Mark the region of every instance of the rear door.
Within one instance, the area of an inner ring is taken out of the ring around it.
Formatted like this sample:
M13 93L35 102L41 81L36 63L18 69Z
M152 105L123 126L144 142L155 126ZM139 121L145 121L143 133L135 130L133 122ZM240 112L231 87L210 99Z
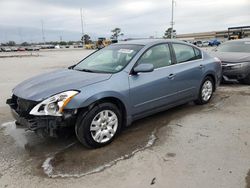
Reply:
M205 65L202 58L202 54L200 50L197 48L193 47L189 45L178 43L172 43L172 48L174 52L176 60L176 64L174 65L175 69L175 75L176 73L175 79L176 89L177 89L176 93L178 93L178 98L181 99L190 99L196 96L200 86L201 81L203 78L204 71L205 69Z

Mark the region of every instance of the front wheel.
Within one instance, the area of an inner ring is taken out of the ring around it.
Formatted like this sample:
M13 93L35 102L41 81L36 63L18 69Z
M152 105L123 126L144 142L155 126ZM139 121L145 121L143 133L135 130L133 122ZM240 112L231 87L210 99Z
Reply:
M121 114L118 108L114 104L110 103L101 103L103 104L99 104L91 109L87 114L84 113L79 115L76 125L75 129L78 140L84 145L89 148L97 148L102 147L112 142L116 135L120 132L121 128L122 118Z
M205 104L207 104L210 100L212 97L214 90L214 82L212 78L208 76L208 77L205 78L200 88L199 95L198 99L194 101L195 103L200 105Z

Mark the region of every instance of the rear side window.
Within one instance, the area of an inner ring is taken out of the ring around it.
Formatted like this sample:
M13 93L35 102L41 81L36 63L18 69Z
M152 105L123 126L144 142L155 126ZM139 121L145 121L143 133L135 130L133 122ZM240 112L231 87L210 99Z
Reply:
M139 58L138 64L146 64L148 63L153 64L155 69L158 68L164 67L168 66L172 64L170 52L169 45L167 44L159 44L161 45L154 46L149 49L144 53L140 59Z
M173 44L174 52L175 50L176 59L177 63L179 63L195 60L200 59L202 58L201 51L199 49L195 48L194 48L191 46L190 46L183 44Z
M202 58L202 54L200 50L196 48L193 48L195 52L196 58L197 59L201 59Z

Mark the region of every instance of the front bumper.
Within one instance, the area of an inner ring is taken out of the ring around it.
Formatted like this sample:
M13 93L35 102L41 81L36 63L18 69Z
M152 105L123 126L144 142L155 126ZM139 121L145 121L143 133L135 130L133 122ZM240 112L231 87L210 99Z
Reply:
M8 99L6 102L10 107L11 108L11 112L13 116L16 120L16 124L20 127L24 128L27 130L38 132L42 132L43 136L45 134L52 137L56 137L58 135L58 131L63 128L68 127L75 125L76 120L76 116L77 110L66 110L63 115L64 116L38 116L30 115L29 113L32 108L36 105L36 102L23 99L21 99L13 95L12 98Z
M241 80L247 77L250 73L250 63L246 62L247 63L224 63L223 61L222 66L223 80L226 81L236 81Z

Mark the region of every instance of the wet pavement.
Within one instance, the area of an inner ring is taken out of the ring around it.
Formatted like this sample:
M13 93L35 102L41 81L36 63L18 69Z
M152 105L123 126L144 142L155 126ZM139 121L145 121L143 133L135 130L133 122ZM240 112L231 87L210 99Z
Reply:
M32 170L39 176L47 175L49 177L79 177L99 172L111 167L121 160L125 160L130 158L138 152L146 149L154 145L154 144L157 139L156 135L159 128L163 126L167 126L172 117L173 113L182 109L183 108L189 108L193 105L191 104L176 108L172 110L155 115L136 122L130 127L126 129L117 137L115 141L108 146L103 148L93 150L87 149L78 142L75 136L70 133L66 138L41 138L32 132L25 132L25 130L21 128L16 128L14 121L3 123L2 128L5 137L10 137L13 141L15 146L19 148L19 152L25 154L25 162L27 159L30 163L34 163L33 167L36 167ZM41 166L37 168L37 164L42 164Z
M8 109L4 104L7 93L1 94L0 103L0 142L0 187L85 187L167 187L215 187L249 187L250 151L250 87L236 84L221 85L210 104L199 106L189 103L135 122L121 133L111 144L103 148L92 150L84 148L76 139L73 133L61 138L40 138L35 134L16 127ZM66 62L64 53L60 59L52 64L45 64L39 59L34 74L39 72L39 66L42 72L60 67L66 67L73 63L72 61ZM17 83L21 77L27 77L25 70L31 64L22 59L24 69L20 69L16 78L12 78L12 82L0 82L1 87L6 85L5 89ZM47 58L45 53L46 59L54 60L55 55L60 57L60 54L53 54ZM87 53L78 51L74 55L80 59L81 53ZM15 62L20 59L12 58L13 63L18 66ZM63 63L59 64L61 59L65 59Z

